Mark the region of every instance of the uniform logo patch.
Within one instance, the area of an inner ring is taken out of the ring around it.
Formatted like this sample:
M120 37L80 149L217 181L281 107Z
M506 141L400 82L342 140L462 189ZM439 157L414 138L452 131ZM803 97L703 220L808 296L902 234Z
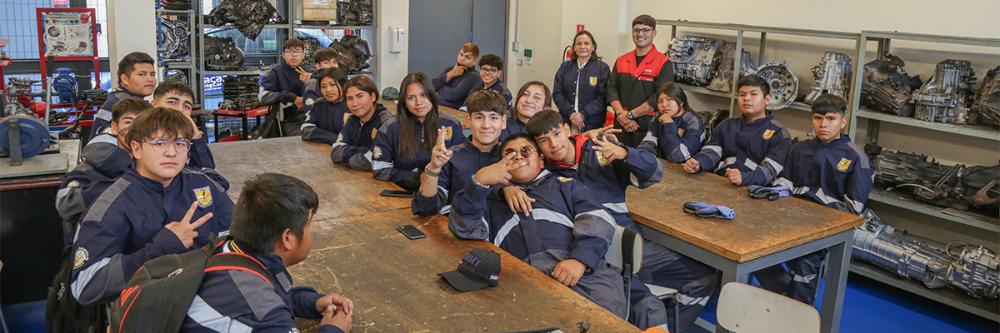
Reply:
M74 263L73 268L78 269L82 267L89 259L89 253L85 248L79 247L74 254Z
M841 172L846 172L852 163L852 161L850 160L845 158L841 158L837 165L837 170Z
M348 121L351 114L349 113L345 113L343 117L343 118L342 122L345 123Z
M316 101L312 98L308 98L310 99L306 99L304 103L307 106L312 106L315 102Z
M605 152L603 151L596 151L596 157L598 161L598 163L602 166L606 166L610 164L610 163L609 159L605 156Z
M559 177L556 178L561 182L569 182L573 180L573 178L559 176Z
M773 136L775 132L773 129L768 129L763 132L762 137L764 140L768 140L773 137Z
M380 147L376 146L372 147L373 159L380 159L382 155L382 153Z
M453 133L453 129L450 127L446 127L444 132L445 138L446 141L450 141L452 139Z
M377 130L377 128L373 128L372 131L371 136L371 140L372 138L373 142L376 137L378 128Z
M196 200L200 208L206 208L212 204L212 195L211 190L209 186L206 186L201 188L197 188L193 190L196 197Z
M597 86L598 82L598 78L595 76L590 76L589 78L589 82L591 86Z

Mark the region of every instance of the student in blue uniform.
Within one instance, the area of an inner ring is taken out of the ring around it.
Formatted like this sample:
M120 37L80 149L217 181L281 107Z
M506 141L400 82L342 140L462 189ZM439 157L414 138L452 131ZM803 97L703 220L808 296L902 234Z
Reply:
M453 146L465 142L462 127L458 120L438 111L438 100L429 79L424 73L416 72L407 75L402 81L399 89L402 101L398 104L396 117L382 124L377 134L372 149L374 179L393 182L408 191L415 191L419 186L420 174L431 158L431 151L438 140L437 136L438 130L442 128L447 146Z
M412 211L415 215L430 216L440 213L449 214L452 200L451 196L463 188L470 177L481 168L494 163L499 159L499 144L502 131L506 125L507 113L507 105L503 95L491 90L486 90L474 93L468 99L468 115L471 134L468 142L452 147L445 146L443 129L438 129L438 140L433 149L431 160L425 168L421 178L419 191L413 196Z
M112 107L120 100L130 97L140 99L150 96L153 92L157 84L153 58L148 54L141 52L133 52L128 54L119 61L117 72L118 77L117 81L118 89L110 93L104 103L95 114L89 137L93 137L104 132L112 120Z
M580 133L603 127L605 123L607 114L607 81L610 74L610 68L597 54L597 44L592 34L586 30L581 30L574 36L572 58L561 65L555 75L553 90L553 98L559 111L571 128Z
M194 100L194 93L187 85L181 82L173 81L168 81L160 84L153 93L153 100L152 105L156 107L162 107L181 112L190 120L195 132L189 152L188 166L195 170L199 170L203 168L215 169L214 157L208 146L208 137L198 128L193 119L192 115ZM226 182L225 187L228 188L228 182Z
M582 184L569 178L558 177L544 169L538 147L530 136L522 133L510 136L500 145L504 158L477 171L453 199L453 211L449 216L449 230L459 238L485 240L491 242L620 317L625 319L627 306L622 278L618 271L610 267L604 259L610 241L614 235L613 218L603 209L589 199L591 191ZM521 187L535 202L535 209L529 215L513 212L502 199L491 194L498 187L512 184Z
M706 129L700 117L693 111L688 102L685 93L679 84L670 82L661 87L657 94L657 107L658 115L652 119L646 136L640 144L639 148L655 152L657 156L674 163L684 163L700 150L706 138Z
M512 99L511 93L505 85L500 81L500 74L503 69L503 62L501 58L494 54L489 54L482 57L479 62L481 84L475 86L469 91L469 96L479 91L488 90L494 91L502 95L509 106ZM468 101L462 107L463 110L467 109Z
M140 113L152 107L149 103L143 100L134 98L126 98L116 103L112 108L112 121L108 131L91 139L81 152L81 161L63 180L56 195L56 209L66 224L64 230L64 239L67 245L71 242L77 224L82 219L84 214L102 192L133 166L133 160L128 151L120 148L126 130Z
M73 245L74 263L70 292L83 305L98 304L117 296L135 271L145 262L163 255L179 253L206 244L213 235L228 233L233 204L224 188L203 173L183 168L194 132L190 121L178 112L164 108L152 108L139 115L127 132L126 137L135 165L103 192L89 209L80 225Z
M347 80L346 75L338 69L324 69L319 71L317 77L319 89L322 94L322 98L313 102L306 114L306 118L300 129L302 140L330 144L335 142L348 115L347 105L344 101L343 86Z
M326 69L339 69L339 65L336 58L338 53L330 48L322 48L315 51L312 56L315 69L311 74L310 78L304 82L303 100L304 110L307 114L314 104L324 100L320 85L321 74ZM346 80L346 74L344 79Z
M684 170L690 173L696 173L705 170L712 171L727 178L734 185L741 186L770 184L784 168L783 164L791 144L789 132L765 109L771 98L769 84L758 75L747 75L738 81L738 97L737 101L742 117L726 119L714 128L710 139L694 157L685 161Z
M514 101L512 113L507 120L507 125L501 136L501 141L511 134L525 133L526 124L532 116L541 111L550 107L552 100L552 96L548 87L543 83L539 81L529 81L520 88Z
M311 187L299 179L281 174L265 173L248 180L242 190L233 215L230 237L216 247L215 255L232 255L248 257L255 260L268 273L266 277L248 271L230 270L206 272L180 331L187 332L219 331L238 332L297 332L294 317L320 319L318 333L341 333L350 331L354 306L352 301L335 293L323 295L308 287L293 287L292 278L286 268L306 260L312 246L312 220L320 200Z
M463 105L467 97L475 86L482 84L479 74L475 69L476 60L479 56L479 47L474 43L468 42L463 44L457 56L455 64L444 69L440 75L434 78L432 82L434 90L441 105L457 109Z
M794 144L788 154L784 168L774 185L787 187L796 196L849 213L861 215L873 186L874 174L871 162L863 152L851 143L851 139L840 133L847 122L846 114L847 104L842 97L825 94L818 97L812 106L812 128L816 138ZM755 275L765 288L788 296L808 304L813 304L819 279L820 266L826 251L819 251L787 262L788 271L777 265L758 271Z
M614 129L592 132L593 138L578 134L572 135L568 124L564 123L560 114L552 110L546 110L537 114L529 121L527 132L535 138L546 161L546 169L557 175L575 179L590 189L589 195L592 201L608 210L619 225L641 232L630 217L625 194L628 186L645 188L661 181L664 168L653 152L621 145L615 138ZM682 294L682 316L678 319L679 327L686 328L692 325L715 288L715 275L712 269L650 241L645 241L643 245L643 267L638 276L647 282L676 289ZM630 284L635 323L641 327L661 326L667 323L666 311L662 304L638 278ZM522 190L508 186L503 192L507 202L512 202L518 212L530 212L538 205L526 198Z
M370 77L363 75L356 75L345 84L346 104L351 113L345 114L343 128L332 147L331 157L334 163L347 165L355 169L367 171L372 171L372 154L371 149L379 128L393 117L391 113L378 102L379 94L377 86Z
M312 75L300 66L304 59L304 43L300 40L291 37L282 44L282 62L271 69L264 78L260 86L259 98L262 104L270 104L279 103L284 112L284 122L289 123L294 123L300 118L304 118L302 111L305 105L303 97L304 89L304 84ZM298 133L285 133L285 135L295 135Z

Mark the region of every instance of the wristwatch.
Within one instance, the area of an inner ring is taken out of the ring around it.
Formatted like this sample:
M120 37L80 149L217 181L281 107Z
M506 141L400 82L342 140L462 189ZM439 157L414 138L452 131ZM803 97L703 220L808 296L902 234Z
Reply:
M627 114L627 118L630 120L634 120L635 118L635 116L633 112L631 111L630 110Z

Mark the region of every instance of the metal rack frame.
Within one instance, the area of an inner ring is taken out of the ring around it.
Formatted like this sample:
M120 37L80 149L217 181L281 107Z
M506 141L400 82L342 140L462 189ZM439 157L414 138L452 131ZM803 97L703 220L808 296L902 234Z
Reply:
M189 60L185 62L183 61L158 61L159 66L164 70L164 77L166 70L187 70L188 87L191 87L195 94L194 99L200 102L201 89L193 89L199 81L197 79L195 62L196 36L197 29L194 9L182 10L161 9L157 9L157 14L158 18L162 16L170 15L175 16L186 16L189 29Z

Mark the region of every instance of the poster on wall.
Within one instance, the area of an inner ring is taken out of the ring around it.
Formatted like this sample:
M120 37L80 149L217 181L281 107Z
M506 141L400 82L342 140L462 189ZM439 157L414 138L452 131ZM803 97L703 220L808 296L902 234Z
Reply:
M94 56L92 12L50 12L44 14L40 21L42 25L43 39L46 57L67 57Z

